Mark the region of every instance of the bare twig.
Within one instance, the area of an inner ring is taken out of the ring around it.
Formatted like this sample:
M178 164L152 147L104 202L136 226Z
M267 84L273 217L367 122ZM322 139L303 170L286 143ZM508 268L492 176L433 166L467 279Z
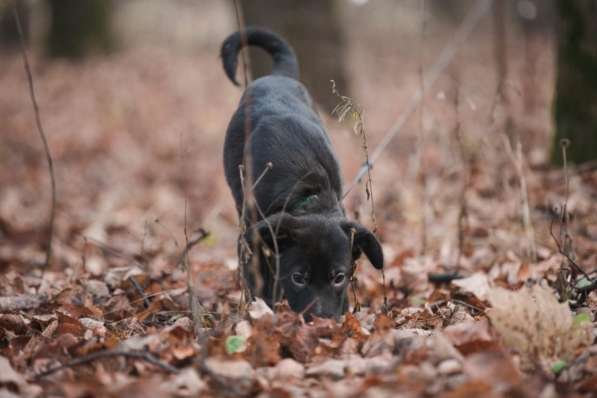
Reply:
M563 139L559 142L562 152L563 166L563 170L565 182L565 198L561 209L560 222L560 237L558 240L553 231L553 217L550 226L550 233L557 247L559 253L567 259L570 266L574 271L583 275L588 281L592 281L588 274L578 265L574 259L574 254L572 244L572 238L569 233L568 228L568 222L569 218L567 209L570 187L567 160L567 149L570 144L570 140Z
M147 351L136 351L114 350L94 352L90 354L73 360L67 363L50 368L36 375L35 378L40 379L57 372L69 368L73 368L82 365L89 364L97 360L101 359L119 357L124 357L142 360L160 368L165 371L171 373L177 373L178 369L167 363L163 362Z
M456 67L453 74L454 88L454 93L453 104L456 123L453 132L459 147L462 165L462 184L460 192L460 203L457 226L458 228L458 250L455 265L457 274L460 267L460 263L464 246L465 232L465 225L468 219L468 210L466 194L469 188L471 176L470 167L470 161L465 144L461 129L460 110L460 80Z
M245 271L250 271L254 279L254 289L259 292L263 284L262 279L258 269L257 257L253 255L256 247L251 247L246 239L247 223L246 224L247 201L250 197L246 193L244 175L245 177L244 164L239 166L239 176L243 197L239 219L238 253L239 259L239 265L238 269L242 295L239 307L241 312L244 312L246 304L252 300L252 292L248 285L247 275L245 275Z
M241 35L241 40L245 49L247 48L248 39L247 38L245 28L244 16L238 0L233 0L236 20L238 29ZM251 78L250 56L248 57L245 50L241 52L241 59L243 74L243 85L245 90Z
M132 277L129 277L129 280L137 292L138 292L142 299L144 304L144 307L147 308L150 306L150 302L145 293L143 289L133 275Z
M152 221L161 228L168 234L169 238L173 241L176 248L180 246L178 241L174 234L167 226L163 224L159 218L157 218Z
M337 91L335 81L331 79L332 92L341 102L333 109L332 114L336 115L340 123L348 116L352 116L354 123L353 128L353 132L361 138L361 145L365 159L365 164L368 165L367 170L367 179L365 183L366 200L370 201L370 215L373 225L373 231L375 234L377 227L376 222L374 201L373 194L373 188L371 172L372 166L370 163L368 146L367 141L367 137L364 126L364 118L362 110L360 108L350 97L342 95Z
M320 300L319 297L317 297L307 305L299 314L299 315L303 316Z
M370 165L367 137L364 126L364 117L361 109L350 97L342 95L337 91L335 81L331 79L332 88L332 92L341 102L336 106L332 112L338 119L340 123L349 115L354 119L353 132L361 137L361 144L367 167L367 178L365 185L366 198L370 203L370 215L373 226L373 234L377 229L373 191L373 185L371 171L372 166ZM388 302L385 281L385 274L383 269L381 269L383 300L383 306L382 311L387 314L388 308ZM351 276L351 283L355 299L355 311L359 311L360 307L356 293L356 285L357 281L356 274L356 265ZM353 243L355 231L353 229L351 237L351 251Z
M187 262L188 254L193 247L204 240L209 237L210 233L204 229L200 228L195 231L198 235L194 239L189 240L188 235L186 231L186 225L185 228L185 247L182 252L177 263L177 267L182 265L187 266Z
M245 233L247 229L247 209L251 210L249 216L252 224L256 222L256 213L254 208L250 205L252 202L252 190L244 189L248 186L252 188L253 182L251 155L250 151L243 150L243 162L239 167L241 184L243 191L243 199L240 220L239 249L239 279L245 298L251 298L251 291L246 285L247 281L246 279L245 270L249 268L255 280L255 290L260 292L262 281L258 268L258 257L252 255L257 249L258 241L253 242L253 247L250 248L245 238ZM247 55L248 40L246 32L244 18L239 0L233 0L233 4L235 12L237 27L240 33L243 50L241 52L241 62L243 73L243 87L246 90L250 80L250 59ZM251 101L250 96L246 96L244 100L244 142L243 147L245 150L251 131ZM243 311L243 300L241 300L240 310ZM248 263L250 261L250 268Z
M359 303L357 292L357 288L358 280L356 275L357 273L358 262L354 262L352 272L350 276L350 282L354 300L354 304L353 313L359 312L361 308L360 301ZM352 227L350 231L351 232L350 239L350 249L352 253L354 243L354 239L356 234L356 230Z
M505 12L506 2L498 1L494 3L493 22L494 26L494 59L496 64L497 74L497 81L496 90L490 110L491 125L495 123L495 113L498 106L501 102L507 108L509 104L509 99L505 92L506 80L508 74L507 53L507 34L505 24ZM506 123L508 132L511 121L509 114ZM508 138L513 138L508 135Z
M478 307L461 300L456 299L452 299L452 302L469 308L476 311L481 314L482 313L484 313L484 310Z
M13 9L15 21L19 36L22 56L29 87L29 92L35 115L35 119L39 135L42 141L45 155L48 166L48 170L51 184L51 205L48 232L46 255L43 272L50 264L52 256L52 245L54 229L54 225L56 206L56 184L54 170L53 161L47 140L45 132L42 125L39 109L35 93L34 83L31 70L28 59L25 43L24 35L17 6L15 2Z
M185 199L184 227L185 247L180 257L178 264L183 264L187 275L187 287L189 308L191 312L196 333L201 336L200 332L205 325L205 322L212 318L206 308L200 303L198 298L195 294L191 267L189 266L188 255L189 251L197 244L205 239L209 236L209 232L208 232L202 228L197 229L198 235L195 239L189 240L187 224L187 202Z
M277 240L277 232L280 224L279 222L275 231L273 227L257 202L255 200L254 207L258 213L260 218L265 222L268 232L272 237L272 242L274 247L274 251L275 269L271 269L271 265L269 262L270 253L264 253L271 273L274 274L274 278L273 291L272 302L276 303L278 298L277 295L277 290L279 281L280 263L279 246ZM268 171L267 167L262 174L262 176ZM257 182L261 180L261 175L257 181ZM271 162L267 164L271 166ZM269 248L266 249L269 251Z
M559 253L565 257L568 261L571 267L575 269L575 271L581 274L585 277L590 281L591 279L590 277L575 261L563 248L559 240L555 235L553 231L553 225L555 217L550 221L550 234L556 245Z

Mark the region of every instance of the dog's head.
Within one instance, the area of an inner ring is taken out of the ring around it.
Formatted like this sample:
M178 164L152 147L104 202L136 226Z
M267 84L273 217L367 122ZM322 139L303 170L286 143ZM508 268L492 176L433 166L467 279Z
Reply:
M297 217L286 213L278 213L255 224L247 233L248 242L258 250L261 273L264 283L262 295L270 303L276 299L286 298L294 311L301 313L323 317L338 317L348 309L347 288L354 269L355 262L363 252L374 267L380 270L383 266L383 254L380 244L371 231L358 223L349 221L344 218L331 218L320 215L306 215ZM279 255L276 261L276 249ZM274 294L276 288L281 290Z

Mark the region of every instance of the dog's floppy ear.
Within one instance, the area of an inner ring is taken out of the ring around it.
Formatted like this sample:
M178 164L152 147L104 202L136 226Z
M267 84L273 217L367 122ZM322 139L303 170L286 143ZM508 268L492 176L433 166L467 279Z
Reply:
M379 242L372 232L359 223L347 221L342 223L342 227L350 239L354 233L353 244L361 251L365 253L366 256L374 267L382 270L384 263L383 251ZM357 258L359 253L357 252Z
M275 236L277 241L293 238L295 231L299 230L302 224L297 218L287 213L280 212L259 221L249 228L248 229L246 235L247 240L251 245L256 242L258 235L266 244L271 245L273 244L273 237Z

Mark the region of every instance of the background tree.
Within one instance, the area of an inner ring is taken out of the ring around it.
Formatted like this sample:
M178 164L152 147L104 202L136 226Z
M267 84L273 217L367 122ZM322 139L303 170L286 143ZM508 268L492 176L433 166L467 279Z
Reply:
M348 81L344 67L344 61L345 41L342 33L340 17L335 1L327 0L302 0L299 6L295 0L253 0L241 2L246 25L255 25L265 27L280 34L287 39L296 52L299 59L302 80L308 88L314 98L328 113L337 105L337 98L331 92L330 80L335 80L339 91L343 94L348 94ZM271 60L259 50L251 50L250 54L253 79L267 74L271 69Z
M20 40L17 27L14 17L13 3L17 7L19 16L23 31L24 38L27 42L29 34L29 8L30 8L26 2L22 0L15 0L14 3L10 1L0 2L0 46L7 48L18 48Z
M565 138L571 140L571 146L568 150L568 159L575 163L579 163L597 159L597 22L597 0L558 0L559 19L558 56L557 61L558 67L556 83L555 111L555 123L556 131L552 157L555 163L561 163L561 151L558 144L560 139Z
M48 53L52 56L58 57L75 58L84 56L91 51L108 51L113 48L114 41L111 29L111 21L113 5L111 0L47 0L50 13L50 28L48 36Z

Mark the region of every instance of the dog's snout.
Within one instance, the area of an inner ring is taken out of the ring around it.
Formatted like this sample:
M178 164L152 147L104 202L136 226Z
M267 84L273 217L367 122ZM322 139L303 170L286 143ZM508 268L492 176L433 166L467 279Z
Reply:
M319 299L317 301L314 306L312 311L314 315L321 316L321 315L323 311L323 307Z

